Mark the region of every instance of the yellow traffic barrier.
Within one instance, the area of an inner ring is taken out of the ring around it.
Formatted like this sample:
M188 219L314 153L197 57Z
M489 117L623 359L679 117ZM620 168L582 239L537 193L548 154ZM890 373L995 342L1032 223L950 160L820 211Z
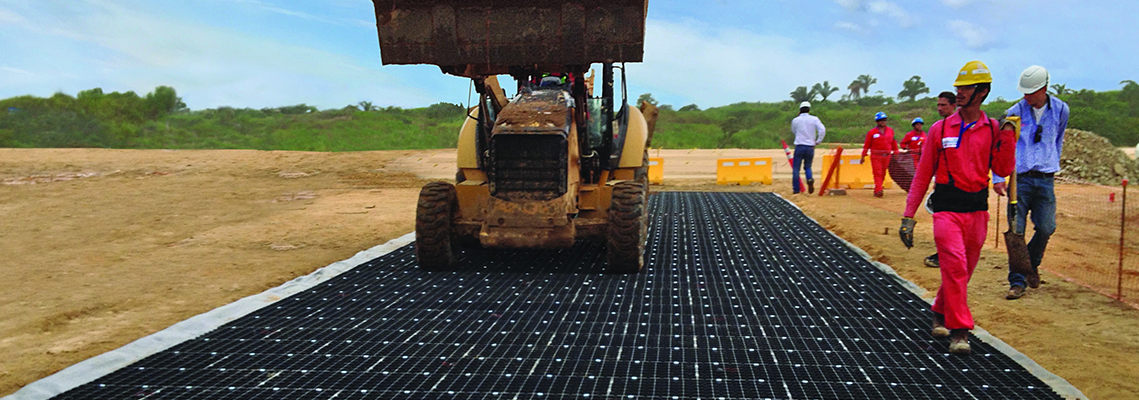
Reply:
M736 183L742 185L748 185L754 182L758 182L768 185L772 185L773 175L773 165L771 157L763 157L759 158L744 158L722 159L717 159L717 185L724 185Z
M870 157L866 158L864 163L860 163L860 155L843 155L836 173L838 179L833 186L837 188L845 185L849 188L854 189L868 188L873 189L874 184L873 173ZM834 159L834 155L823 155L822 166L822 171L828 171ZM893 188L894 183L888 174L884 177L883 188L885 189Z
M663 175L664 159L659 157L648 158L648 178L650 184L663 184Z

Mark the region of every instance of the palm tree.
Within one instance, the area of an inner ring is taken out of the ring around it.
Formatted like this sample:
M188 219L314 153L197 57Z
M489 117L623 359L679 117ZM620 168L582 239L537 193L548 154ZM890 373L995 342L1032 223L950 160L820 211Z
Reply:
M819 94L814 90L810 90L805 86L798 86L794 91L790 92L790 96L794 102L813 101Z
M368 112L377 110L377 107L372 104L374 103L367 101L360 101L357 106L363 111Z
M849 94L849 99L854 100L859 99L861 95L862 89L862 83L856 79L849 85L847 89L851 91L850 96Z
M1054 84L1050 86L1053 90L1053 95L1059 96L1064 95L1065 95L1071 92L1071 90L1067 89L1066 90L1066 85L1062 84Z
M929 88L921 80L920 76L914 76L903 83L904 88L898 95L898 99L908 97L911 102L916 100L916 96L921 94L930 92Z
M1119 83L1123 86L1123 90L1126 91L1139 89L1139 83L1135 83L1137 82L1133 80L1124 80Z
M835 92L839 90L839 88L830 86L829 81L825 81L821 84L817 83L812 87L812 90L822 97L822 101L827 101L827 98Z
M877 83L877 79L872 77L868 75L860 75L857 79L863 92L868 94L870 86Z

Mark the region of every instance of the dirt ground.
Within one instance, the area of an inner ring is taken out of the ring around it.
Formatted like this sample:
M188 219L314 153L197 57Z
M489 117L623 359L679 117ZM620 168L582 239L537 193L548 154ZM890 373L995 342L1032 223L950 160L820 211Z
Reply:
M329 153L240 151L37 150L0 149L0 272L0 397L81 360L109 351L195 315L260 292L411 231L418 188L429 180L453 177L454 150ZM1045 275L1046 284L1015 303L1005 300L1004 255L988 246L971 285L971 304L979 324L1095 399L1139 398L1139 311L1055 276ZM782 156L782 151L665 150L666 182L655 190L775 191L791 199L816 220L924 288L935 291L940 279L937 270L922 266L921 259L934 251L929 216L919 212L917 247L907 251L895 237L905 193L893 188L883 199L871 198L869 190L851 190L846 197L791 196L786 163L776 162L776 183L772 186L714 186L716 157ZM1082 238L1073 230L1053 238L1056 248L1079 247ZM1049 254L1047 263L1075 262L1079 255L1057 251Z

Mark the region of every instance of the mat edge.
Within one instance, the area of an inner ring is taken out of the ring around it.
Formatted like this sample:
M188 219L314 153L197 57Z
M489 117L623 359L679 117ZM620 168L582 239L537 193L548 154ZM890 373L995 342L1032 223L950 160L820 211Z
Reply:
M359 252L349 259L339 261L260 293L251 295L182 321L118 348L82 361L27 385L0 400L46 400L109 374L151 355L160 352L209 332L225 324L315 286L376 258L390 253L414 241L414 231L382 244Z
M1025 355L979 326L975 326L972 332L976 337L1012 359L1047 385L1059 395L1069 400L1088 400L1087 396L1063 378L1049 371ZM891 276L901 284L927 302L932 304L932 297L927 297L931 292L904 278L894 269L888 265L874 260L870 254L826 228L823 229L857 253L877 268ZM813 222L821 226L816 220L805 212L795 203L777 193L772 193L797 209Z

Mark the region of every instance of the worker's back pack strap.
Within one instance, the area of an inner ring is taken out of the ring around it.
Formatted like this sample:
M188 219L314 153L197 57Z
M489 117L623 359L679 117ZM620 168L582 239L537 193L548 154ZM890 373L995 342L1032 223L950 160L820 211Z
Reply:
M951 165L948 160L944 146L938 148L940 157L945 157L946 169L949 180L948 184L935 183L935 189L931 197L931 207L935 213L943 211L962 213L981 211L988 211L988 187L976 192L967 192L957 187L951 171ZM989 171L992 167L993 153L997 141L995 128L997 121L989 117L990 128L992 136L990 146ZM945 119L940 126L941 128L940 138L944 138ZM959 143L962 139L958 137Z

